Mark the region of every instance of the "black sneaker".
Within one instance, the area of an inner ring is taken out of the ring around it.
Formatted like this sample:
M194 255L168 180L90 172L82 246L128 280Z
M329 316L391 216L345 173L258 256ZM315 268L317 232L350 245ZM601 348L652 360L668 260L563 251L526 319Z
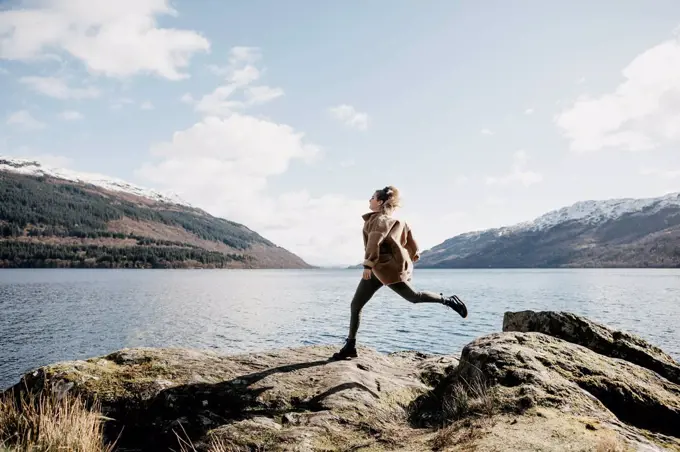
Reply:
M466 306L460 298L456 295L449 297L444 297L442 296L444 305L449 307L455 310L461 317L466 318L468 313Z
M338 352L337 352L332 356L331 360L342 360L350 358L356 358L357 356L356 343L356 339L347 339L346 343L342 349Z

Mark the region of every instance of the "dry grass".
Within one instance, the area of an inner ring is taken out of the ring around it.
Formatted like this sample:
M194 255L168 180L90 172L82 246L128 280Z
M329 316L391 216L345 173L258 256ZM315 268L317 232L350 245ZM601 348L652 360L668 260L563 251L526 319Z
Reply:
M51 396L42 396L23 395L19 402L12 397L0 398L0 452L45 452L62 451L85 452L111 452L114 446L105 444L103 436L103 424L105 419L98 411L97 405L89 410L83 401L73 397L64 397L59 400Z
M228 440L213 435L209 435L209 441L205 450L207 452L265 452L268 450L263 447L249 447L235 444ZM196 452L198 451L181 424L180 425L182 431L181 434L173 430L177 439L179 447L179 452ZM0 452L4 452L1 449Z
M615 437L603 437L598 443L596 447L595 452L625 452L626 450L625 446Z
M207 448L207 452L242 452L251 451L248 449L230 444L224 441L217 439L212 439L209 444ZM190 441L179 438L178 439L180 447L180 452L197 452L194 446Z
M473 442L473 441L482 437L484 433L484 429L482 427L471 422L466 422L461 425L454 424L437 431L430 443L432 450L437 451L448 448L455 445L459 446L462 451L464 446Z
M481 415L491 417L497 411L498 401L494 393L481 375L475 375L470 381L464 380L456 383L453 387L448 397L445 397L442 403L443 419L445 423L456 421L471 415Z
M498 399L481 374L477 374L468 381L462 378L454 384L451 390L441 403L441 416L442 428L438 429L430 444L433 450L445 449L454 445L470 444L476 439L482 436L487 423L498 410Z
M257 446L255 447L238 446L221 439L215 438L211 438L211 439L205 450L208 452L267 452L266 448ZM197 452L193 444L189 441L182 439L179 440L180 448L180 452Z
M358 419L353 419L353 423L357 429L367 435L366 439L370 439L386 446L396 446L404 442L412 433L409 427L409 418L412 414L412 402L420 392L414 389L406 389L395 394L384 395L381 403L373 407L369 416ZM353 418L349 414L348 419Z

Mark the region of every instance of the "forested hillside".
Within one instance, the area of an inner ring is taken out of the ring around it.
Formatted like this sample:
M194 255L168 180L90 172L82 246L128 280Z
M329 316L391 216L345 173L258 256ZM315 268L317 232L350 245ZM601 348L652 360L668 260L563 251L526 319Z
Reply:
M153 268L179 267L254 268L303 268L308 266L300 258L279 247L242 225L212 216L201 210L181 205L161 202L128 193L108 191L100 187L42 176L36 177L0 171L0 267L98 267Z

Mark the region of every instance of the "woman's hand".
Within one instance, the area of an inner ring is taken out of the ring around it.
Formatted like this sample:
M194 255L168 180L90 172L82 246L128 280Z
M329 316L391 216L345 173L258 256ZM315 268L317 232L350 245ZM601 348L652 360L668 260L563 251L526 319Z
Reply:
M372 276L372 270L370 269L364 269L363 272L363 279L368 280L370 280Z

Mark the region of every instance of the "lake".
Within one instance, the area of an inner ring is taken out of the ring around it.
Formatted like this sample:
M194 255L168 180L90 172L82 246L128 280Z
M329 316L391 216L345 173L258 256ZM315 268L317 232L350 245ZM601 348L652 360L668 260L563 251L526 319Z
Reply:
M349 319L349 304L362 270L1 270L0 277L0 390L16 382L25 371L57 361L86 358L105 354L124 347L190 347L231 353L316 344L343 344ZM421 289L458 295L468 303L469 317L463 320L453 311L441 305L411 305L384 287L365 308L358 341L384 352L403 350L417 350L430 353L459 354L463 346L480 335L500 331L505 310L567 310L637 334L659 346L679 360L680 356L680 270L596 270L416 270L414 285Z

